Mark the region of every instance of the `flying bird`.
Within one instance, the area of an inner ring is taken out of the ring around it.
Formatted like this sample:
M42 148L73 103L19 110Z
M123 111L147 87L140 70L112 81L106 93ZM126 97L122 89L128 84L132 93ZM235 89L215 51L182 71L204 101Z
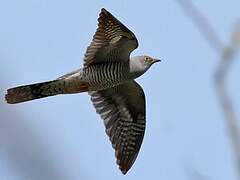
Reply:
M145 96L143 88L134 80L143 74L155 63L161 60L147 56L140 56L130 57L130 53L138 47L138 41L135 35L125 26L103 7L99 15L98 22L98 27L94 35L91 43L87 48L84 58L84 63L82 68L64 75L54 80L50 81L16 87L8 89L5 98L8 104L12 104L19 103L36 99L63 94L68 94L86 92L91 96L91 100L97 112L104 121L105 128L114 149L117 162L122 173L125 174L131 168L137 157L143 140L146 122L146 111Z

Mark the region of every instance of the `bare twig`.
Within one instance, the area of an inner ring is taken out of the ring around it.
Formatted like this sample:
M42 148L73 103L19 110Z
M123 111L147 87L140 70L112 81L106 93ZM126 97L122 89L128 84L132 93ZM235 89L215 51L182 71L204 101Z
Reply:
M187 16L189 16L193 22L201 32L207 41L210 46L218 53L220 57L220 61L217 67L215 74L215 78L216 92L218 95L219 101L225 116L226 124L228 130L229 136L231 139L237 162L236 166L240 178L240 135L238 125L238 120L232 104L232 101L228 93L226 86L226 78L230 70L231 65L235 59L234 57L236 53L237 48L240 44L240 25L238 24L235 29L233 33L232 40L230 46L223 44L206 17L194 6L190 0L176 0L183 10Z
M199 171L196 167L196 163L195 165L194 161L190 160L192 161L184 161L188 163L186 164L185 168L187 171L187 177L192 180L194 179L195 180L212 180L204 174Z
M207 41L210 46L218 53L224 48L223 44L217 34L214 30L210 23L209 23L207 18L203 15L191 1L187 0L176 0L176 1L180 6L183 10L183 11L193 22L197 27Z
M234 29L232 39L232 43L234 46L239 48L240 44L240 19L239 19L236 24Z
M215 73L215 79L216 91L218 94L219 100L222 107L223 112L225 116L226 121L226 125L228 129L229 134L231 138L232 142L233 149L236 157L237 168L237 172L238 172L240 176L240 137L238 125L238 121L237 116L234 110L231 99L228 93L226 86L226 78L228 73L229 73L231 65L235 59L234 58L235 52L235 48L234 47L230 47L225 49L222 53L221 59Z

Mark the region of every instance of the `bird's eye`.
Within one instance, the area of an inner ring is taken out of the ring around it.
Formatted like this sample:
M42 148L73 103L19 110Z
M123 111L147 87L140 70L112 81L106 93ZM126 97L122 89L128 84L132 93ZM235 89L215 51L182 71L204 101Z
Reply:
M151 62L152 61L150 57L146 56L144 58L146 62Z
M145 56L145 61L149 61L149 57Z

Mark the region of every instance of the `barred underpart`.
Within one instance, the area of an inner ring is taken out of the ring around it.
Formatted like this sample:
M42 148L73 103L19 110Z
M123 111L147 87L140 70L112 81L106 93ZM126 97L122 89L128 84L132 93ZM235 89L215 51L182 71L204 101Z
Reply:
M130 79L130 72L129 65L128 63L118 62L110 62L108 63L104 63L92 65L83 69L83 81L85 81L88 83L90 91L99 90L113 87Z

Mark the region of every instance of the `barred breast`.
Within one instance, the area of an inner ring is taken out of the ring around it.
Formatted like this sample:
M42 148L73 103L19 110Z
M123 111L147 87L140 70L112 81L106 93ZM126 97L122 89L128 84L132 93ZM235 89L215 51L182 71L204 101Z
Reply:
M87 67L83 69L83 80L87 82L89 86L89 90L92 91L105 89L113 87L122 83L128 80L130 80L130 71L129 64L125 62L109 62L107 63L95 64Z

